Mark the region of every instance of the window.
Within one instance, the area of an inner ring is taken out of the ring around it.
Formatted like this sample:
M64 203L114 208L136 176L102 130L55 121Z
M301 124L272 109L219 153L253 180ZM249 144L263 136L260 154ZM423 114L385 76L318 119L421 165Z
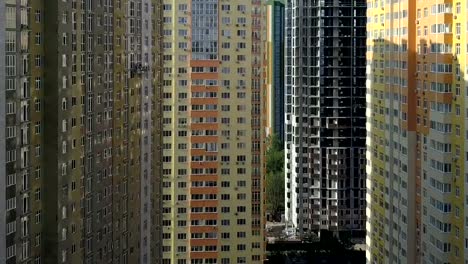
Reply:
M451 13L452 8L451 4L436 4L431 6L431 14L436 14L447 13Z
M444 73L452 73L452 64L433 63L432 63L431 66L431 72Z
M7 211L11 210L16 209L16 197L12 197L14 198L7 199L7 204L6 209Z
M12 186L16 184L16 174L9 174L7 177L6 181L6 185L7 187Z
M35 45L40 45L42 42L42 37L40 32L37 32L35 35L34 41L35 39Z
M8 259L13 257L16 256L16 244L13 245L7 248L6 258Z
M7 130L6 137L8 138L12 138L16 137L16 126L9 126L8 128L7 126Z
M36 23L40 23L41 21L41 10L35 10L35 21Z
M237 225L246 225L246 220L244 219L237 219Z
M5 11L6 17L6 27L9 28L14 28L16 23L16 7L6 7L6 13Z
M15 52L16 50L16 32L14 31L6 31L5 33L6 37L5 48L6 48L6 52Z
M41 245L41 233L40 233L36 235L35 238L35 245L36 247Z
M41 103L40 99L35 99L35 110L36 112L40 112L41 110Z
M41 189L39 188L38 187L35 191L35 201L40 201L41 199Z
M35 179L40 179L41 175L41 169L38 165L35 169Z
M5 61L6 65L5 63L6 76L15 76L16 74L16 55L6 55L5 58L6 59Z
M40 134L41 132L41 122L39 121L38 120L35 124L34 128L35 134Z
M16 221L12 221L14 222L9 222L6 227L6 234L8 235L13 233L16 232Z
M16 103L14 102L8 102L7 105L6 113L8 114L12 114L16 113Z
M186 11L188 8L187 4L179 4L178 8L180 12L181 11Z
M7 153L6 162L12 162L16 161L16 150L8 150Z
M41 77L36 77L35 80L35 88L36 90L40 90L42 85L42 82Z
M238 244L237 247L238 252L239 251L243 251L246 250L246 245L244 244Z
M450 24L435 24L431 25L431 33L433 34L450 33L452 32L452 28Z
M248 263L246 261L246 257L237 257L237 263L239 264Z

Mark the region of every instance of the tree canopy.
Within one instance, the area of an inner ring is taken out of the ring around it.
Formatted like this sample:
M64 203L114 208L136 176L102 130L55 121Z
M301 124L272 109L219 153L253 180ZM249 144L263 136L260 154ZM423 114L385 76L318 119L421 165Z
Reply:
M284 151L283 144L277 135L273 134L267 138L266 166L267 175L266 176L266 182L268 211L270 212L275 219L279 220L281 212L284 210Z

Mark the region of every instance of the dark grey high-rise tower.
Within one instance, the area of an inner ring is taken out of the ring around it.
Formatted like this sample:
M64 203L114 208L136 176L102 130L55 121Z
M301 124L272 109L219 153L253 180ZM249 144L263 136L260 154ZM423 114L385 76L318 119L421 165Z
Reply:
M289 0L286 9L286 64L285 68L286 78L286 182L286 219L302 234L309 231L329 230L334 231L365 230L365 114L366 14L366 2L362 0Z

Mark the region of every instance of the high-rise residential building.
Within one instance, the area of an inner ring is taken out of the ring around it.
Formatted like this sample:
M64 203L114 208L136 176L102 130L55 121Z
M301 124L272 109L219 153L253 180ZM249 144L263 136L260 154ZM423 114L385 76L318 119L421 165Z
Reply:
M366 1L330 0L320 1L288 0L286 7L286 30L285 34L286 52L285 78L286 102L286 169L285 190L286 220L298 230L299 235L309 232L328 230L338 233L346 231L363 231L365 226L365 54L366 29Z
M418 26L416 22L416 9L422 2L411 1L388 3L381 1L368 2L367 72L367 138L367 217L367 252L366 257L368 263L422 263L415 260L418 248L417 234L421 232L420 178L416 171L420 169L422 148L417 149L417 141L422 142L417 131L419 127L427 130L427 100L422 101L416 97L416 82L422 81L428 86L435 74L421 69L420 73L416 74L417 63L416 52L417 39L415 34L417 26L426 32L420 35L428 36L429 20ZM416 102L426 105L417 113ZM417 114L419 119L420 124L415 123ZM422 67L427 68L428 60ZM421 62L426 61L420 56ZM424 89L420 88L421 96ZM437 196L443 195L440 191ZM426 1L433 3L437 1Z
M163 112L163 263L261 263L264 258L264 150L264 90L265 86L264 67L264 2L260 0L237 1L225 0L164 0L163 29L164 65Z
M162 4L155 0L71 0L65 1L33 0L6 0L0 2L0 91L0 192L2 196L0 200L0 263L160 263L162 258L161 207L161 159L162 121L160 117L162 88L162 56L160 46Z
M467 181L466 165L467 155L466 149L467 139L466 119L468 113L464 102L467 95L465 80L466 76L466 57L467 1L434 1L368 1L367 77L367 189L368 212L367 233L367 259L369 263L468 263L468 233L464 232L468 223L466 211L468 204L465 188Z
M267 108L267 133L277 135L284 142L284 120L285 116L284 107L284 101L285 97L284 88L284 34L285 29L284 20L285 5L283 0L271 0L267 2L267 15L266 19L267 35L267 81L267 94L266 98Z

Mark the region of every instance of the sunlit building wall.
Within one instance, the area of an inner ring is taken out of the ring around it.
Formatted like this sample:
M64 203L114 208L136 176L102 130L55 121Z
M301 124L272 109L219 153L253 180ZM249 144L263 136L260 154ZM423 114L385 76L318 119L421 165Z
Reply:
M163 7L163 58L164 62L163 103L163 214L162 224L163 232L163 263L261 263L264 258L264 149L265 129L264 112L265 72L264 67L265 29L264 18L266 12L264 2L258 0L238 1L198 0L165 0Z
M465 164L466 160L466 110L465 106L466 42L466 1L372 1L367 3L368 8L367 57L367 199L368 203L367 242L367 259L369 263L466 263L467 235L464 231L467 225L465 209L467 203L465 190L466 178Z

